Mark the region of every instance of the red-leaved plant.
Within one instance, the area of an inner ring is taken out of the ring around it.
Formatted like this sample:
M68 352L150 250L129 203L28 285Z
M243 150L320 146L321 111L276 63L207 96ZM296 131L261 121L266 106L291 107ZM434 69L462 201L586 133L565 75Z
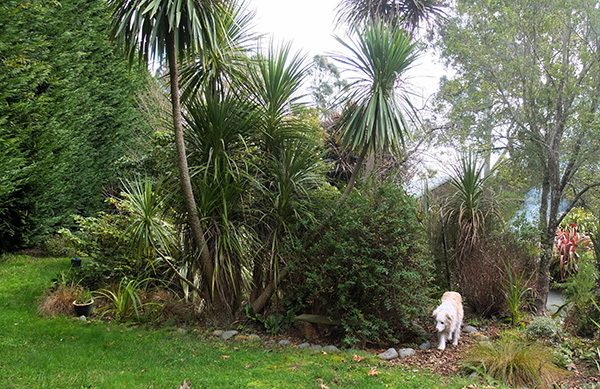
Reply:
M592 244L589 236L579 233L577 223L570 223L567 228L558 227L555 239L555 247L557 251L560 268L561 279L564 279L569 276L578 272L578 267L577 260L579 257L577 250L583 250L591 252L592 248Z

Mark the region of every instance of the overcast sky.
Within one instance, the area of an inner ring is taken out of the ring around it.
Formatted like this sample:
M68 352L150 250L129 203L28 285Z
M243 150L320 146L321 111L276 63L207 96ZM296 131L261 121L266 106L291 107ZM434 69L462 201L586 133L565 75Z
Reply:
M335 30L335 9L341 0L249 0L249 8L256 11L256 31L272 36L276 42L291 41L295 50L301 50L309 55L309 59L316 54L325 54L337 51L341 51L341 47L333 36L334 34L343 37L343 31ZM408 81L412 85L411 89L423 99L419 105L423 105L428 96L436 91L439 78L443 73L443 67L436 62L431 55L424 53L410 73Z

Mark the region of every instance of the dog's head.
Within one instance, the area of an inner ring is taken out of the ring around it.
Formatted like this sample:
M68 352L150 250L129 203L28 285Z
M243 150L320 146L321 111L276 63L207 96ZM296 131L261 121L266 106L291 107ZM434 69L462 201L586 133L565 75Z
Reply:
M437 311L434 311L432 316L436 319L436 330L439 332L443 332L448 329L451 328L452 320L452 316L449 312L439 311L435 310Z

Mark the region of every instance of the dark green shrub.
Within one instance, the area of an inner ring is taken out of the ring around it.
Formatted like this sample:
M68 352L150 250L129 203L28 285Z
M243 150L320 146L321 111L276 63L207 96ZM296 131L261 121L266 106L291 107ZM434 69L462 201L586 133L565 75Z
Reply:
M292 281L287 290L287 304L297 311L301 310L307 313L325 314L342 321L345 334L343 342L350 345L360 342L381 343L394 341L410 333L410 322L417 317L428 315L432 302L429 297L432 292L432 260L425 241L425 230L416 217L414 199L392 184L385 184L375 188L369 197L354 192L342 207L333 215L328 228L308 250L295 252L290 266L292 270ZM330 204L321 204L321 221L336 205L332 200Z
M75 220L78 226L78 230L74 232L64 229L59 231L60 235L68 242L70 247L82 255L90 257L84 260L81 268L74 268L70 275L78 282L85 286L94 287L102 286L120 279L125 276L136 277L142 276L147 269L149 263L146 259L134 254L131 242L128 236L125 232L129 224L128 216L120 214L109 214L101 212L94 217L88 217L74 216Z

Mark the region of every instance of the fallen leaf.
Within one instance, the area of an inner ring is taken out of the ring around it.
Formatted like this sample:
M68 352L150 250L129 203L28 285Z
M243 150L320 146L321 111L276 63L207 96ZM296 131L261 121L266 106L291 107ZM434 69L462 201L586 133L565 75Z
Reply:
M182 385L180 385L179 389L190 389L189 383L190 384L191 384L191 380L189 381L186 379L184 380Z
M322 351L323 356L324 355L327 355L327 352L326 351Z
M106 329L107 332L110 332L111 330L108 326Z
M248 370L252 365L253 364L249 364L245 366L245 369Z
M322 389L329 389L329 387L322 383L321 382L320 387Z
M371 368L371 370L367 373L369 377L370 376L375 376L379 374L381 374L381 372L376 370L376 368Z
M114 341L110 341L112 342L109 342L105 345L108 347L113 346L114 345Z
M222 355L222 359L227 359L231 357L227 355Z
M122 370L120 374L124 374L124 370L123 372Z
M360 361L364 360L365 357L359 356L355 354L353 357L353 359L357 362L362 362Z
M234 347L234 351L239 351L239 348L238 347Z

